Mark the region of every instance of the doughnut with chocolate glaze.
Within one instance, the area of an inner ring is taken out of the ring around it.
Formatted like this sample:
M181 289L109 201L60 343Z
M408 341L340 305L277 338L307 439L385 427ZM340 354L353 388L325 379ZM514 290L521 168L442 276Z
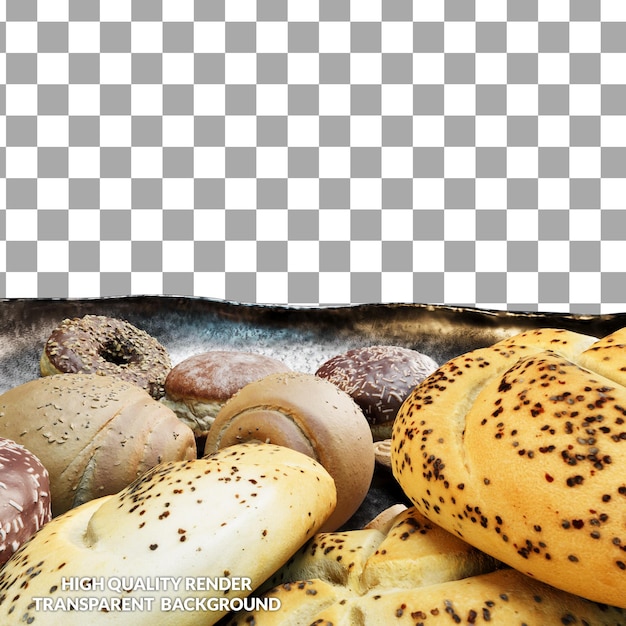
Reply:
M328 380L353 397L362 410L370 425L374 440L383 440L389 438L395 417L402 403L413 389L417 385L431 373L437 369L438 365L432 358L415 350L399 346L377 345L352 349L328 360L317 369L316 375Z
M27 449L12 440L0 437L0 565L4 564L21 545L51 519L51 508L49 474L39 459Z
M116 377L145 389L153 397L158 399L164 395L164 381L171 368L170 358L166 349L153 337L124 320L97 315L86 315L81 318L66 319L52 332L45 345L40 361L40 369L42 376L64 373L98 373Z

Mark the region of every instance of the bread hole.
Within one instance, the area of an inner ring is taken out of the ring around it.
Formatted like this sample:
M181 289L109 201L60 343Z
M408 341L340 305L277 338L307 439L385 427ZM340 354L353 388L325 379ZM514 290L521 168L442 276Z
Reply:
M136 348L127 338L116 336L102 343L98 352L99 356L106 361L115 365L122 366L138 361L139 357Z

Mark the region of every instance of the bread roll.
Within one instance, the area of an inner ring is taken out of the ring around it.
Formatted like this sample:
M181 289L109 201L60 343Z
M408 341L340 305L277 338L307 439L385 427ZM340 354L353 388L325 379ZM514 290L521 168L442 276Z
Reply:
M524 333L452 359L423 382L403 404L394 427L391 452L393 473L406 493L425 516L476 547L528 575L566 591L602 603L626 607L626 420L626 389L623 385L626 336L624 329L603 340L563 330L541 329ZM602 375L590 370L602 368Z
M341 602L336 602L314 615L311 624L339 626L380 626L387 623L396 626L472 624L483 624L539 626L571 624L584 624L596 626L622 626L626 617L624 612L615 608L593 603L533 580L512 569L503 569L482 575L411 589L393 589L371 592L361 597L348 598ZM275 622L258 620L255 626L264 626ZM282 622L286 626L294 622Z
M339 528L355 513L367 495L373 475L375 462L371 431L361 411L351 397L333 384L314 375L296 372L269 375L244 387L227 402L217 416L207 436L205 451L209 453L240 441L255 440L265 441L293 448L317 460L329 471L337 486L337 507L322 529L327 531Z
M621 609L596 604L548 586L511 569L501 569L497 562L425 519L413 507L399 514L387 535L376 531L349 531L345 533L321 533L315 536L268 582L287 578L262 595L281 603L279 611L239 611L226 626L290 626L305 625L360 626L454 624L524 624L528 626L544 626L552 624L622 625L626 615Z
M165 379L165 396L162 401L176 413L178 417L192 429L197 438L206 436L217 414L228 399L247 384L273 373L289 371L289 368L280 361L271 357L249 352L216 350L190 356L174 366Z
M413 507L398 513L386 532L371 528L343 532L319 533L312 539L282 568L263 586L273 586L281 583L304 579L317 578L347 587L359 596L373 589L401 587L406 588L418 587L492 571L497 566L496 561L426 519Z
M0 567L29 538L51 519L50 489L48 472L38 459L30 451L8 439L0 438Z
M215 624L226 610L168 610L167 601L220 599L226 601L244 598L284 562L313 535L330 513L337 499L332 479L319 463L295 451L274 445L245 443L225 449L208 458L162 464L150 470L118 494L91 501L51 521L8 562L0 574L0 623L34 622L36 626L102 624L183 626ZM41 610L46 606L35 598L49 598L60 605L76 598L95 598L111 604L119 598L139 600L154 597L152 605L145 604L141 610L73 611ZM233 587L207 591L189 589L189 582L198 587L208 581L225 581ZM79 579L93 579L90 590L68 590L69 582ZM109 589L110 580L124 578L122 591ZM166 581L180 580L178 590Z
M178 420L173 412L135 385L116 378L94 374L58 374L33 380L11 389L0 395L0 436L11 438L37 456L49 472L53 514L56 515L96 497L118 492L141 474L161 461L192 459L197 455L193 432Z

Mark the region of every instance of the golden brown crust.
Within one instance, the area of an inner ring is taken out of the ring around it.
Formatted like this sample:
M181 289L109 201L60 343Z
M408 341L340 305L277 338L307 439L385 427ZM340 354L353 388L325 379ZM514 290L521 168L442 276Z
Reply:
M214 457L160 464L117 494L93 500L52 520L4 566L0 574L0 622L9 625L21 621L39 626L97 624L191 626L215 624L226 611L223 607L190 610L161 610L161 599L244 598L316 532L335 504L335 491L332 479L318 463L287 448L262 444L246 444L219 451ZM137 598L154 597L154 603L139 610L122 612L38 610L34 598L49 597L56 600L85 597L114 599L121 596ZM190 588L186 581L198 586L209 582L233 581L233 589L206 590ZM67 588L77 578L100 581L90 591ZM123 578L130 591L118 592L107 587L111 578ZM154 586L154 591L133 586L133 581ZM179 580L178 590L171 584L155 585L160 581Z
M127 382L133 383L144 389L157 399L163 396L165 379L171 368L170 357L165 348L154 338L144 331L123 320L97 315L87 315L80 318L65 319L53 330L44 347L40 362L40 371L43 376L65 373L98 373L117 377Z
M626 560L622 546L626 544L623 520L626 484L622 470L626 455L621 433L626 431L626 389L609 379L578 366L594 353L595 338L564 331L543 329L526 333L452 359L420 385L406 401L397 418L392 440L392 467L401 486L423 514L459 537L524 573L569 592L606 604L626 606Z
M50 477L53 511L55 515L95 497L117 492L149 468L162 461L194 458L197 454L193 433L166 407L135 385L112 377L93 374L60 374L32 380L0 394L0 432L18 442L36 455L48 470Z
M378 626L382 624L391 624L398 626L468 624L524 624L528 626L545 626L549 624L592 624L596 626L621 626L626 616L622 610L593 603L532 580L513 569L504 569L482 575L411 589L391 589L371 592L364 596L348 598L344 603L335 603L315 615L315 620L310 623L322 626L350 626L357 624L364 626Z
M278 611L240 611L227 625L289 626L296 624L324 626L378 626L384 624L423 626L431 624L524 624L528 626L544 626L548 624L584 624L622 626L626 615L623 610L594 603L534 580L513 569L508 569L431 522L412 507L398 514L386 535L374 530L360 530L341 533L318 533L293 556L268 582L272 587L261 597L281 599L283 603Z
M217 414L226 401L247 384L273 373L291 371L286 365L277 359L261 354L238 351L215 350L191 356L174 366L165 379L165 395L163 402L173 410L183 422L190 426L197 437L206 436Z
M330 382L310 374L289 372L271 375L247 385L228 401L218 415L208 434L205 451L210 452L237 442L251 440L268 441L296 449L318 460L332 475L337 485L338 503L334 513L324 526L324 530L335 530L351 517L367 495L373 474L375 462L371 432L362 412L350 397Z

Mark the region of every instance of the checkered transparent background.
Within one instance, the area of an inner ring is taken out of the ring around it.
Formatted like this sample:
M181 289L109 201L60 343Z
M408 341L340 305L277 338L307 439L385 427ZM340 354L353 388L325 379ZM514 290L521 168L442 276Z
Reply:
M459 304L502 309L601 313L626 310L626 8L624 0L236 0L6 0L2 5L2 184L0 297L88 297L135 294L197 295L247 302L326 305L365 302L418 302Z

